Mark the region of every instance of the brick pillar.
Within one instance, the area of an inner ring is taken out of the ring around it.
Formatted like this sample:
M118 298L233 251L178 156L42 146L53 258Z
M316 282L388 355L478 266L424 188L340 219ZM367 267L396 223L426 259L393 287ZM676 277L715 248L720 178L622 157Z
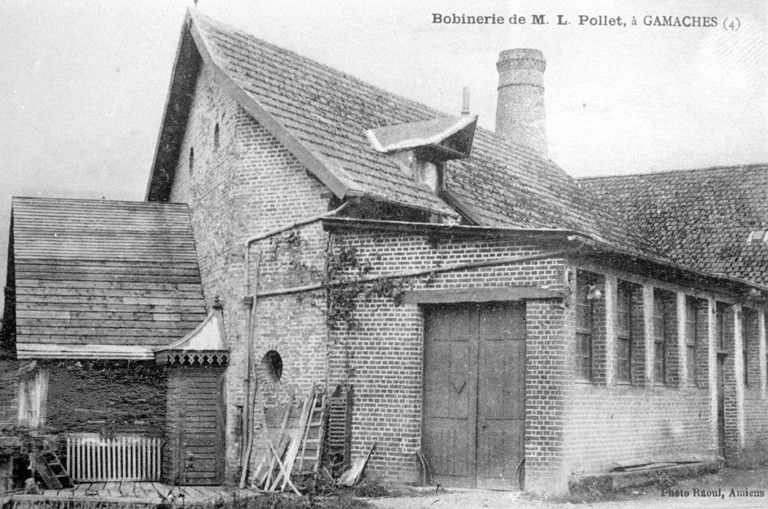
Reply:
M677 342L678 374L678 388L685 388L688 384L688 369L693 369L687 366L686 328L687 310L687 298L685 294L681 292L677 292L676 296L677 310Z
M736 414L738 438L738 443L740 447L744 447L745 441L744 398L745 400L743 345L743 312L741 304L733 304L733 310L734 318L733 322L734 326L734 353L733 357L734 363L735 392L736 398Z
M646 385L653 388L655 375L654 363L655 355L654 332L654 289L651 285L643 284L643 311L645 339L645 365Z
M537 493L568 493L568 471L565 464L563 437L564 407L563 384L573 381L573 353L575 349L575 313L573 306L563 309L548 301L528 301L526 307L526 372L525 465L525 490Z
M707 314L708 330L708 385L710 404L710 444L713 449L717 451L718 443L718 420L717 377L717 303L711 296L708 300L708 310Z
M617 277L606 274L605 279L605 321L605 382L607 386L611 386L615 384L616 374L616 346L617 292Z
M765 310L761 307L758 311L758 345L759 367L761 386L761 397L765 400L768 390L767 386L768 382L766 379L768 366L766 364L766 338L765 315Z

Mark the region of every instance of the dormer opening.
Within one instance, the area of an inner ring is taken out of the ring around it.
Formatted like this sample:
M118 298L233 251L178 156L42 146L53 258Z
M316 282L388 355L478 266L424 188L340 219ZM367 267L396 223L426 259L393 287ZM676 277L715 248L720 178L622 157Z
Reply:
M416 155L412 164L414 178L421 183L426 185L433 192L437 194L442 188L444 162L434 161L424 159Z
M404 173L418 182L425 185L433 192L437 194L442 188L445 161L434 160L424 153L417 150L411 150L392 154L393 159L397 161Z
M439 194L442 189L446 162L450 160L469 157L477 121L477 115L464 115L460 117L448 117L376 128L367 131L367 136L372 146L376 151L390 155L412 178L428 187L432 192Z

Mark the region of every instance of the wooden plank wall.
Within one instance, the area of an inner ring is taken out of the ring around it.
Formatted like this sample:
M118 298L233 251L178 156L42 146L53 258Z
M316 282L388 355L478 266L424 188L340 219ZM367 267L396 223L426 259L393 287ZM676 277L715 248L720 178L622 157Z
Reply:
M167 344L189 332L206 317L194 241L187 207L183 204L25 198L15 198L13 207L17 342L34 344L123 345L153 346Z

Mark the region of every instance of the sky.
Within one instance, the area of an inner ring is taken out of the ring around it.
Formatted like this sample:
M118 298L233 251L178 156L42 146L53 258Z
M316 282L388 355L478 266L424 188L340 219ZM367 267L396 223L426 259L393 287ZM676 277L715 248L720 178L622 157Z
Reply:
M500 50L517 47L539 47L546 55L545 92L549 156L573 176L638 173L671 169L768 162L768 12L768 3L753 0L655 1L492 1L454 2L290 0L199 0L197 7L203 13L397 93L448 112L460 113L462 87L471 87L471 111L480 115L480 125L494 129L497 79L495 64ZM143 200L182 22L191 0L38 1L0 0L0 275L4 282L11 196L48 196ZM717 16L716 28L644 27L644 16ZM433 13L503 16L504 25L432 24ZM638 26L579 26L579 16L637 18ZM544 14L548 25L530 25L531 14ZM739 21L737 31L723 29L724 19ZM508 24L512 15L525 16L527 24ZM558 27L556 15L561 14L571 24Z

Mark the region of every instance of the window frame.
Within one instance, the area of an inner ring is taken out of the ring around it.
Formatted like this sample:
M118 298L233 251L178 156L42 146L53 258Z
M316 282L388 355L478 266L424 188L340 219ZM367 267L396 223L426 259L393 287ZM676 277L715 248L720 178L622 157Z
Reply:
M742 353L743 375L743 381L745 389L750 387L749 378L749 333L750 329L747 318L748 314L745 309L742 309L742 321L741 325L742 339Z
M576 334L575 371L576 377L579 381L592 383L594 379L594 302L588 298L590 281L583 278L577 278L577 286L575 304L575 330ZM580 318L580 311L586 309L584 316L587 318L588 326L582 326ZM584 348L584 340L588 347Z
M667 304L663 296L654 295L654 328L653 332L654 344L654 383L667 386L667 341L668 337L666 324L667 312Z
M717 303L716 306L716 349L719 351L725 351L725 311L723 307Z
M694 297L686 297L686 321L685 340L687 372L687 382L692 384L695 388L699 386L699 376L697 361L700 343L699 339L699 318L698 314L699 308L699 303ZM691 362L687 361L692 350Z
M617 285L616 326L616 380L621 383L632 384L632 367L633 347L632 343L633 339L632 334L632 297L633 293L631 283L623 281L619 281ZM621 355L624 349L621 347L622 343L626 345L626 356ZM626 370L622 369L622 364L626 365ZM624 314L624 320L621 319ZM625 324L627 328L623 328Z

